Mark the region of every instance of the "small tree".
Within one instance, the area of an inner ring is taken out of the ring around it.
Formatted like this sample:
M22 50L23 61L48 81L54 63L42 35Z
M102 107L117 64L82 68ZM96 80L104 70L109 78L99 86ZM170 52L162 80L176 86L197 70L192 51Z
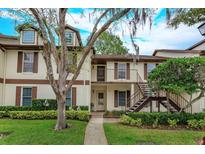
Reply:
M124 46L123 47L123 43L119 36L115 35L113 35L113 34L106 31L107 32L103 32L96 41L94 47L96 48L97 54L108 55L112 55L116 54L121 55L126 55L124 54L128 53L128 49Z
M196 57L194 58L182 58L170 59L165 62L165 63L161 64L158 66L149 74L148 81L151 87L157 91L162 90L173 93L178 94L185 92L189 94L191 96L188 104L183 108L182 107L182 111L189 107L198 100L204 97L205 91L205 58L201 57ZM193 99L192 96L194 93L198 93L198 96Z

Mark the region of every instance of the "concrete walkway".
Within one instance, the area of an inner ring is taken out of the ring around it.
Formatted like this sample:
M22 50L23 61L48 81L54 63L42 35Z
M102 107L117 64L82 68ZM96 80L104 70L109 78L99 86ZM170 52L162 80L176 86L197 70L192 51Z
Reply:
M108 144L107 141L104 131L103 124L103 112L94 112L93 111L92 116L86 128L85 135L84 144L87 145L104 145Z

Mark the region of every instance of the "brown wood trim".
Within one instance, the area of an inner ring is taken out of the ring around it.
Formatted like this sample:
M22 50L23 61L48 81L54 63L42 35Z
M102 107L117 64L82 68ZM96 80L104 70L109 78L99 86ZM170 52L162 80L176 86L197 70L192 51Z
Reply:
M16 89L16 100L15 104L16 106L20 106L21 100L21 86L17 86Z
M77 92L77 91L76 87L72 87L72 105L75 106L76 106Z
M131 102L130 96L131 94L129 89L127 92L127 107L130 107L130 102L131 104L130 100Z
M23 52L19 51L18 53L17 66L17 73L21 73L22 72L23 58Z
M127 74L127 80L130 80L130 63L127 63L127 72L126 70Z
M147 80L147 63L145 63L144 66L144 80Z
M114 63L114 79L118 79L118 63Z
M111 82L113 81L109 82L108 80L108 82L104 81L106 82L102 81L94 81L90 83L93 84L100 84L98 85L105 84L135 84L138 82L132 82L128 81L130 82L125 81L121 82L122 81L115 81Z
M85 85L90 85L90 81L89 80L85 80Z
M38 73L38 52L34 52L34 58L33 69L33 73Z
M36 99L37 97L37 87L32 87L32 99Z
M0 78L0 83L3 83L3 78Z
M49 81L48 80L36 79L6 79L6 84L49 84ZM74 85L84 85L84 80L76 80L75 82L74 80ZM67 84L69 81L71 80L67 80Z
M118 103L119 105L118 100L118 91L116 89L114 92L114 107L118 107Z

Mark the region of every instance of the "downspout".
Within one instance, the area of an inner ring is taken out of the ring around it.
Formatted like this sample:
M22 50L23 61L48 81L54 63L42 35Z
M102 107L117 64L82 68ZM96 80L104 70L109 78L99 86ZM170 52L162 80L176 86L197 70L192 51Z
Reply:
M7 62L7 55L5 50L4 53L4 58L3 71L3 95L2 100L3 98L2 102L3 106L5 103L5 96L6 82L6 70L7 64L6 66Z

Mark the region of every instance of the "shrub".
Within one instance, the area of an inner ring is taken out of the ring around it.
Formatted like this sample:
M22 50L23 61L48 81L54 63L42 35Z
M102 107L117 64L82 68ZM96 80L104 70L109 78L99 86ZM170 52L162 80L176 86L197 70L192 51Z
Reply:
M32 100L32 109L35 110L56 110L57 108L57 101L54 99L36 99Z
M178 125L176 124L180 121L177 119L175 119L171 120L173 119L168 119L168 123L170 127L174 128Z
M85 111L76 111L77 119L78 119L82 121L89 121L90 116L89 112Z
M87 106L79 106L80 108L80 110L87 111L89 110L89 107Z
M142 126L142 120L139 118L135 120L135 126L140 127ZM133 118L133 120L134 120L134 119Z
M159 118L156 118L153 124L153 128L157 128L159 124Z
M132 119L132 118L126 115L122 115L120 118L120 123L127 125L129 125L131 123Z
M120 122L123 124L128 125L140 127L142 126L142 120L140 118L136 119L134 119L126 115L122 115L120 118Z
M49 119L56 119L57 117L57 112L53 110L48 110L50 111L12 111L8 112L9 117L12 119L23 119L32 120ZM75 119L83 121L89 121L90 113L87 111L79 111L69 110L71 111L66 111L66 115L68 119Z
M199 119L199 127L203 129L205 128L205 120L201 119L200 121Z
M4 111L0 111L0 118L6 117L5 116L6 112Z
M32 109L32 107L28 106L0 106L0 111L31 111Z
M196 129L200 128L199 127L199 121L195 119L191 120L189 120L187 121L188 125L188 127Z
M158 120L158 124L163 125L168 125L168 119L178 119L178 124L183 125L187 125L187 121L189 120L193 120L194 119L199 120L204 119L205 115L205 113L204 112L200 113L193 113L195 114L187 113L175 113L157 112L150 113L146 112L132 112L134 113L130 113L127 115L134 119L135 119L139 118L143 120L142 121L143 125L153 125L155 122L157 118Z

